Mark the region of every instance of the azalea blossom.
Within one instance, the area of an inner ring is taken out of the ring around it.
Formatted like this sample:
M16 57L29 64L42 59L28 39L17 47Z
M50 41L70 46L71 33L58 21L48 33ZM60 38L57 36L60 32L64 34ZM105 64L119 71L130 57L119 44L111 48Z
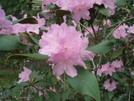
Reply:
M87 68L83 60L93 60L94 56L94 55L91 51L87 51L86 49L88 45L88 40L86 37L82 37L82 33L79 32L75 30L75 27L71 26L67 26L66 23L62 23L60 26L56 24L51 25L51 26L46 33L44 32L39 42L40 50L39 48L39 53L41 54L48 55L50 58L48 60L49 63L53 63L55 65L51 68L53 69L53 74L57 77L61 75L65 72L68 75L72 77L75 77L77 74L77 70L76 72L75 66L80 65L84 67L85 69Z
M30 81L29 76L32 72L32 71L25 67L23 67L24 71L19 74L19 77L20 79L17 83L29 81L29 79Z
M127 30L128 26L124 24L120 26L113 32L113 34L114 38L118 39L122 38L126 38L128 35L126 32L126 28Z
M111 79L107 79L104 83L104 85L102 86L104 86L106 90L111 91L115 90L116 89L116 85L119 84L117 82Z

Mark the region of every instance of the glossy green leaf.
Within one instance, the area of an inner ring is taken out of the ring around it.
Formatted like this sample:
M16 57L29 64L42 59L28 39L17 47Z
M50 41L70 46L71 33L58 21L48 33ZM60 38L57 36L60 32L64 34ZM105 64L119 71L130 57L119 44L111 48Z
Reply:
M67 78L72 87L76 90L81 93L86 94L94 98L95 99L97 100L95 101L100 101L100 92L97 80L94 74L93 74L87 70L85 70L82 68L78 68L77 73L78 71L78 75L77 76L73 78L69 77Z
M123 50L124 50L124 47L122 47L118 49L112 54L111 59L111 60L116 58L120 56L121 55Z
M62 95L62 101L66 101L66 100L68 97L71 91L70 89L66 90Z
M117 6L121 6L126 4L127 0L116 0L115 5Z
M110 8L100 8L99 11L100 13L106 16L108 16L108 14L110 10Z
M113 48L114 44L114 40L106 40L108 41L103 41L96 45L88 48L88 49L94 53L103 54L107 53Z
M38 72L34 71L29 75L30 81L31 81L37 77L38 76Z
M42 81L39 82L34 85L38 87L43 87L47 85L47 83Z
M34 36L30 35L29 34L24 32L25 33L20 33L27 41L33 44L37 44L38 46L39 40L37 40Z
M35 18L29 17L27 18L25 18L14 21L12 21L12 24L20 23L23 24L38 24L38 22Z
M48 58L48 56L37 53L32 53L34 54L14 54L8 57L6 60L11 59L24 59L31 58L39 60L47 60Z
M49 96L51 100L49 101L60 101L60 98L58 94L54 92L50 91L47 91L47 93Z
M58 11L57 9L55 13L57 17L63 17L65 15L70 13L71 12L67 10L63 10L59 9Z
M0 50L6 51L13 50L26 47L27 45L24 44L20 42L20 41L18 37L19 36L11 35L2 35L4 34L0 35Z

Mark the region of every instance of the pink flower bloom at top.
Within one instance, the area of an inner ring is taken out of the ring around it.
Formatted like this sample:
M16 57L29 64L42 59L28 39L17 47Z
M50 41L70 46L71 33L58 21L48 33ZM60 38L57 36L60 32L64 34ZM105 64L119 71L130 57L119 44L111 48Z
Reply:
M82 18L88 20L90 20L90 15L89 17L90 14L88 10L90 7L89 5L81 4L78 5L72 8L73 16L74 21L77 22Z
M19 77L20 79L17 83L29 81L29 76L32 72L32 71L25 67L23 67L24 71L19 74Z
M116 89L116 85L119 84L115 81L110 79L107 79L104 83L104 85L103 85L105 88L106 89L109 91L114 91L112 90Z
M102 0L103 5L104 3L105 8L109 8L114 9L115 8L115 4L113 4L117 1L115 0Z
M88 39L87 41L86 37L82 37L82 33L76 31L75 27L71 26L68 26L64 23L63 23L60 25L55 24L51 25L51 26L45 34L44 32L39 42L40 50L39 48L39 53L42 54L50 56L50 57L48 60L48 62L52 63L55 65L51 68L53 69L53 74L57 77L61 75L65 72L68 75L72 77L75 77L77 74L77 72L74 66L79 65L83 66L85 69L87 68L85 64L82 60L92 60L93 58L92 53L85 50L86 49L88 44ZM86 56L89 55L91 56Z

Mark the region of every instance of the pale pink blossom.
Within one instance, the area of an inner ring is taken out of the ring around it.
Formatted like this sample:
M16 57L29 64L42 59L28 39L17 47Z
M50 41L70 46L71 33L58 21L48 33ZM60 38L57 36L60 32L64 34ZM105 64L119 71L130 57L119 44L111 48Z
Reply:
M134 71L133 72L132 70L131 75L134 75Z
M113 32L113 34L114 38L118 39L122 38L126 38L128 35L126 32L126 28L127 30L128 26L124 24L120 26Z
M23 67L24 71L19 74L19 77L20 79L17 83L25 82L30 80L29 77L29 75L33 72L31 70L25 67Z
M87 27L87 29L86 29L84 34L85 34L86 37L88 34L91 34L92 36L95 37L95 35L94 34L97 34L98 31L103 29L97 26L94 26L92 29L91 27ZM87 31L88 30L88 31ZM95 32L94 32L95 31Z
M5 18L5 16L6 16L4 11L0 5L0 18Z
M115 90L116 89L116 85L119 84L117 82L111 79L107 79L104 83L104 85L102 86L104 86L106 90L111 91Z
M112 75L115 71L116 73L115 68L112 68L110 62L107 63L103 65L102 66L101 68L97 70L97 75L101 76L102 74L103 72L103 74L112 76Z
M40 50L39 48L39 53L42 54L50 56L50 57L48 60L49 63L53 63L55 65L51 68L53 69L53 74L57 77L65 73L70 76L73 77L75 77L77 74L77 72L74 66L80 65L84 67L85 69L87 68L83 60L93 60L94 55L93 54L93 53L89 51L89 53L86 49L88 45L88 40L86 37L82 37L82 33L76 31L75 27L71 26L68 26L64 23L63 23L60 25L55 24L51 25L51 26L45 34L44 32L39 42Z
M114 9L115 8L115 4L113 4L117 1L115 0L102 0L103 5L104 3L105 8L109 8Z
M110 26L111 25L111 21L108 19L103 21L103 25Z

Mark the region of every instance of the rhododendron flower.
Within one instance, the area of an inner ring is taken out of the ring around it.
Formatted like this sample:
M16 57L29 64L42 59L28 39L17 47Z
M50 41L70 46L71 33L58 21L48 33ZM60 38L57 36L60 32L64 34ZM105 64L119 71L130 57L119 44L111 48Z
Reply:
M102 30L102 28L100 28L98 26L94 26L92 29L91 27L87 27L87 30L86 29L84 34L85 34L86 37L88 34L91 34L94 37L94 31L95 31L95 35L97 33L98 30ZM94 28L94 31L93 31L93 28ZM88 31L87 31L88 30Z
M30 81L29 76L32 72L32 71L25 67L23 67L24 71L19 74L19 77L20 79L17 83L29 81L29 79Z
M92 52L85 50L86 49L88 44L88 40L86 37L82 37L82 33L79 32L74 29L76 28L72 26L68 26L64 23L63 22L60 26L56 24L51 25L51 26L46 33L44 32L39 42L39 46L42 47L39 49L39 53L42 54L50 56L50 57L48 60L48 62L52 63L55 65L51 68L53 69L53 74L58 77L59 76L63 74L64 72L68 75L72 77L76 76L77 74L77 72L74 66L79 65L83 66L85 69L87 68L85 64L82 60L93 60L94 55L93 54Z
M124 65L123 64L122 60L118 60L120 61L117 60L115 61L113 61L111 65L113 68L120 68Z
M102 74L103 72L103 74L112 76L112 75L115 71L116 73L115 68L112 68L110 62L107 63L103 65L102 64L102 68L97 70L97 75L101 76Z
M117 1L115 0L102 0L103 5L104 3L105 8L109 8L114 9L115 8L115 4L113 4Z
M12 25L11 21L10 21L4 18L6 17L5 14L4 10L1 9L1 5L0 7L0 34L12 34L8 31L11 31L11 25Z
M104 83L104 85L103 85L105 88L106 89L109 91L114 91L112 90L116 89L116 85L119 84L115 81L110 79L107 79Z
M134 75L134 71L133 72L132 70L131 75Z
M1 6L0 7L0 18L5 18L5 13Z
M108 19L103 21L103 25L110 26L111 25L111 21Z
M120 26L113 32L113 34L114 38L118 39L122 38L126 38L128 34L126 32L126 28L128 28L128 26L124 24Z

